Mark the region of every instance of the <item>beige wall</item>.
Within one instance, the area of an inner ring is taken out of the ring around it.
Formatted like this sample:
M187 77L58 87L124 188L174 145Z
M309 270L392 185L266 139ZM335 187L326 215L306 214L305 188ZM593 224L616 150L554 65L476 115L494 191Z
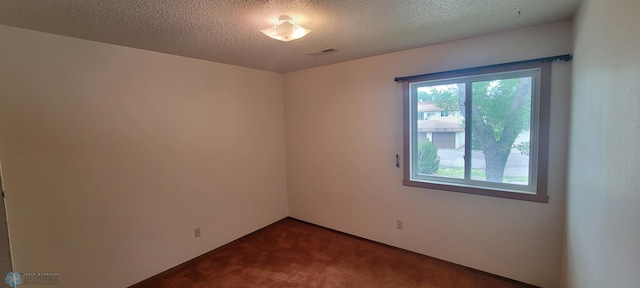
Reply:
M640 282L640 112L640 37L638 37L640 2L636 0L616 0L608 1L584 0L575 23L575 51L572 111L570 162L568 193L566 287L585 288L616 287L624 288L638 287Z
M125 287L208 251L288 215L346 232L543 287L559 287L565 206L566 162L571 72L570 63L555 63L553 69L549 204L544 204L406 187L401 185L402 171L394 167L395 153L400 154L399 87L393 81L394 77L572 53L572 22L566 21L495 34L290 73L284 75L0 26L0 159L4 168L8 212L16 272L61 272L65 287ZM193 239L193 227L202 227L202 238ZM395 230L395 219L404 220L404 231Z
M566 154L571 73L571 63L554 63L553 68L549 186L550 202L545 204L407 187L401 186L402 170L394 166L395 154L400 152L399 127L399 86L392 81L395 77L572 53L572 22L566 21L458 41L285 74L285 101L289 211L291 216L342 231L543 287L559 287L565 203ZM396 230L395 219L404 220L404 231Z
M284 137L283 78L281 74L249 69L0 26L0 157L4 171L8 216L13 247L15 270L22 272L60 272L64 287L123 287L142 280L287 216ZM202 227L202 237L194 239L194 227Z

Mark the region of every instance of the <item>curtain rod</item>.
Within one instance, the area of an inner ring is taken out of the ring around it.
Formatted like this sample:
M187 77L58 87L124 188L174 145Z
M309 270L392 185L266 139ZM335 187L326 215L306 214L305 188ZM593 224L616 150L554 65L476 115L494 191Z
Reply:
M513 62L505 63L483 66L453 70L438 72L423 74L400 77L393 78L395 82L400 82L409 80L419 78L430 76L435 76L443 74L460 73L467 72L480 69L493 68L505 66L510 65L520 64L537 63L542 62L565 61L571 61L573 56L569 54L562 55L542 58L526 60Z

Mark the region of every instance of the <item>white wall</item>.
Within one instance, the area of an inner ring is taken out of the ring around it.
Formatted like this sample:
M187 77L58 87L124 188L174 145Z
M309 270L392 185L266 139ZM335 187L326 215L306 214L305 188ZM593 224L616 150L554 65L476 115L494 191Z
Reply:
M608 1L584 0L575 22L575 50L572 110L568 193L566 287L586 288L615 287L623 288L638 287L640 282L640 101L640 37L638 37L640 2L636 0L614 0Z
M0 26L0 154L5 178L7 208L13 247L14 269L20 272L60 272L64 287L125 287L186 261L287 216L284 135L283 78L281 74L243 68L7 27ZM202 237L194 239L194 227L202 227Z
M572 53L572 22L566 21L458 41L285 74L285 98L288 190L290 216L303 220L442 259L543 287L559 287L564 224L566 173L566 154L571 73L571 63L554 63L553 68L549 186L550 202L545 204L401 186L402 170L394 166L395 154L400 152L400 87L392 81L395 77ZM396 230L395 219L404 220L404 231Z

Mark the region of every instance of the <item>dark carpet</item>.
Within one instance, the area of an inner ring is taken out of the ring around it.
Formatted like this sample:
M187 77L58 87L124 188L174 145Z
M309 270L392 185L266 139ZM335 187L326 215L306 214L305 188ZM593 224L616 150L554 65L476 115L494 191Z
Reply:
M286 218L280 221L188 262L135 285L130 288L180 288L249 287L254 288L276 287L280 288L297 287L382 287L386 288L395 287L454 288L483 287L499 288L532 287L517 282L477 271L422 255L351 236L290 218Z

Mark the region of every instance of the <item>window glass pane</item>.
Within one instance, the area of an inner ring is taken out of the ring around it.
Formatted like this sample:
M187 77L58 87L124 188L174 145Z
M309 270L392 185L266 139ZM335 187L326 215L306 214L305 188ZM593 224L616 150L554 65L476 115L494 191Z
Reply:
M481 181L529 185L529 157L530 151L529 146L531 126L532 88L532 77L515 78L472 82L472 104L471 111L472 117L471 128L472 132L471 179Z
M465 142L464 113L465 83L454 83L443 85L421 86L417 88L416 115L418 115L415 125L417 129L415 155L415 174L464 179L464 150Z

